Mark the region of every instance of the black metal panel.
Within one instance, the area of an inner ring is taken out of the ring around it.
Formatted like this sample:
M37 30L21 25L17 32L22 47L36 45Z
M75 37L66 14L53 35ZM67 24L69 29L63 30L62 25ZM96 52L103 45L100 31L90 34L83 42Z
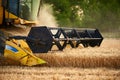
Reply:
M49 51L51 49L53 40L52 36L49 31L47 27L43 26L39 27L32 27L30 31L26 40L26 41L31 49L34 53L45 53Z
M93 47L96 46L100 46L101 42L102 42L103 38L99 31L96 29L94 30L87 30L87 32L90 36L90 37L95 39L91 40L90 39L89 46ZM100 38L101 39L96 39L96 38Z

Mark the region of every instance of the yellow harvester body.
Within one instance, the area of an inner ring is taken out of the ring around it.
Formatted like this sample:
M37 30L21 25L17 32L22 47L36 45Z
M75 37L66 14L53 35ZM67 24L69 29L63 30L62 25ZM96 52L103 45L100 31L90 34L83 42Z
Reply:
M7 22L8 26L12 21L13 26L15 24L29 24L33 23L32 24L36 23L37 15L39 11L38 11L40 4L40 0L0 0L0 25L4 25L4 23L6 24ZM5 46L4 55L5 58L9 58L7 59L13 61L18 61L18 63L22 63L20 64L24 65L32 66L35 65L47 63L45 61L39 58L34 55L33 54L31 50L27 44L24 40L20 40L10 39L11 40L6 40ZM4 46L1 43L2 47ZM3 39L1 38L0 38L1 40Z
M12 60L17 61L23 65L31 66L41 64L47 63L45 61L39 58L34 55L33 54L32 52L24 40L15 40L13 39L9 41L6 41L6 45L4 53L4 57L9 59Z

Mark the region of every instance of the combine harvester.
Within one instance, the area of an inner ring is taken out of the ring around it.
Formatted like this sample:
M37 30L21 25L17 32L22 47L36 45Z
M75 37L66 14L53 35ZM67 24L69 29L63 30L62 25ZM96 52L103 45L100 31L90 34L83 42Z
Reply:
M63 50L66 46L67 44L71 45L72 48L75 48L79 46L79 44L81 44L85 47L92 46L90 47L100 46L101 42L102 42L103 38L97 29L80 29L56 28L50 28L45 26L41 26L39 27L32 27L28 35L29 36L10 36L6 38L8 39L4 39L4 37L2 37L0 39L1 43L0 44L0 53L4 53L4 57L14 60L19 61L21 64L30 66L40 64L46 63L45 61L34 56L33 53L48 53L46 52L51 51L53 45L56 45L58 48L58 50ZM1 35L3 36L3 33L1 32L2 33Z
M0 28L4 27L5 28L16 25L21 24L23 25L28 24L35 24L37 17L37 16L39 13L40 8L41 4L41 1L43 0L0 0ZM10 37L8 37L6 38L3 32L0 32L0 54L4 57L10 59L14 61L17 61L21 63L22 65L26 65L30 66L40 64L42 64L47 63L45 61L39 58L34 55L33 54L31 50L28 46L24 40L20 40L10 39ZM19 43L20 41L20 45Z
M100 30L94 29L73 28L52 28L44 26L35 26L33 27L32 27L28 35L29 36L5 36L5 35L1 30L0 33L0 52L3 57L16 61L20 62L20 64L30 66L47 63L45 61L35 56L33 53L46 53L49 51L51 51L53 46L56 45L58 49L59 50L63 50L67 45L68 43L72 48L76 48L81 44L85 47L92 46L90 47L100 46L101 42L102 42L103 38L99 31ZM21 19L29 21L32 23L31 20L35 21L35 17L36 18L38 13L39 13L40 4L40 0L35 0L37 1L31 0L2 0L2 5L4 6L0 6L3 8L3 16L1 20L1 25L12 24L12 25L16 24L16 19ZM30 15L26 16L24 15L28 13ZM6 13L9 13L7 17L6 18ZM22 13L26 11L28 12L24 13ZM29 9L31 10L29 13ZM14 19L13 17L14 15ZM21 11L23 12L20 12Z

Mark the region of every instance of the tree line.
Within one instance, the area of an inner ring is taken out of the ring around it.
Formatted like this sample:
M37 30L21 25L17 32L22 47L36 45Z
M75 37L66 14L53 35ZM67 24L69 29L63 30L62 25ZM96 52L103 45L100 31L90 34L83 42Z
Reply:
M102 30L111 29L120 29L120 0L43 0L43 3L47 3L52 5L54 12L54 16L55 16L57 21L58 21L59 26L66 27L64 26L73 27L91 27L98 28Z

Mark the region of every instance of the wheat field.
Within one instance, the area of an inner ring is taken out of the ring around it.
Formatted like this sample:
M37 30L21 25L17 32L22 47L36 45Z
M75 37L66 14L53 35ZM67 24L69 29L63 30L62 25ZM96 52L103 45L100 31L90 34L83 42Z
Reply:
M16 64L8 65L8 63L6 62L2 62L4 61L1 57L0 62L0 80L120 80L120 39L104 39L100 47L90 48L92 47L84 48L81 45L80 47L75 49L67 48L62 51L50 51L49 53L41 54L34 54L37 56L47 61L48 62L46 65L42 65L30 67L24 66L20 66Z
M92 68L90 69L88 68L89 69L85 68L86 69L82 68L64 67L61 68L57 67L28 67L12 66L1 66L0 69L0 80L119 80L120 78L120 70L113 69L99 68Z
M65 50L61 52L62 51L54 51L50 52L47 54L35 54L39 57L47 61L48 62L47 66L54 67L74 67L89 68L101 67L114 68L120 68L120 40L118 39L119 40L109 39L110 40L105 39L100 47L96 47L92 48L91 47L85 48L81 47L74 49L70 48L66 48Z

